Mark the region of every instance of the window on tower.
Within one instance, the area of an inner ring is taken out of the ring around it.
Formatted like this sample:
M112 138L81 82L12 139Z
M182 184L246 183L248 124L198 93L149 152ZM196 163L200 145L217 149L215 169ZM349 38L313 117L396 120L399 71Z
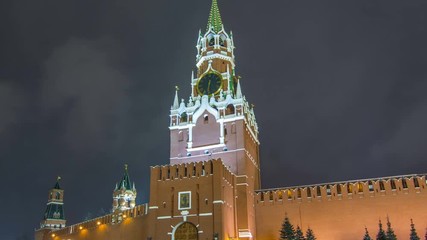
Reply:
M178 136L178 140L179 142L183 141L184 138L183 133L182 131L179 131Z
M311 198L311 188L308 187L307 190L307 197L310 198Z
M215 44L215 38L212 36L209 40L209 46L214 46Z
M226 109L226 115L234 114L235 113L235 109L233 105L231 104L229 104Z
M180 119L180 123L186 123L188 119L187 115L185 112L181 114Z
M60 193L58 192L56 192L56 199L59 200L60 198Z
M342 193L341 185L339 184L337 184L337 194L339 195L343 194Z

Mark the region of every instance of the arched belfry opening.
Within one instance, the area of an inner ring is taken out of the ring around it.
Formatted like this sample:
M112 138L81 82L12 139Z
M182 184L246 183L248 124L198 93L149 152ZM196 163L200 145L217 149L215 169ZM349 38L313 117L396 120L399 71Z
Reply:
M173 240L198 240L198 230L196 226L192 223L188 222L183 222L176 227L173 233Z

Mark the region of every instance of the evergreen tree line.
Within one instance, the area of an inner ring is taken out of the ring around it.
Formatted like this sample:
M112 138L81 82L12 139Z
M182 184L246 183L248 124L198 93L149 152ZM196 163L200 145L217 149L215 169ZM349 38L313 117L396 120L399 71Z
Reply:
M379 222L379 229L376 238L372 238L369 234L369 233L366 227L365 230L365 234L363 238L363 240L397 240L397 238L391 225L391 223L388 217L387 218L387 227L384 231L383 226L381 220ZM421 240L421 239L418 235L414 224L412 218L410 221L410 231L409 240ZM427 231L424 237L424 240L427 240Z
M280 240L316 240L316 238L312 229L308 228L306 232L305 237L301 228L297 225L297 226L296 230L294 227L291 223L288 217L286 216L284 221L282 225L282 229L280 231Z

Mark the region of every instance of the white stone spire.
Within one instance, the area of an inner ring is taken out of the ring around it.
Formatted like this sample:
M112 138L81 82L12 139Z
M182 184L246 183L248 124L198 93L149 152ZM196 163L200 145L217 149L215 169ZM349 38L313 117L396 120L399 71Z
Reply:
M237 87L236 94L236 98L242 98L242 94L240 82L240 79L238 79Z
M173 104L172 109L177 109L179 108L179 104L178 91L179 89L177 85L176 88L175 86L176 90Z

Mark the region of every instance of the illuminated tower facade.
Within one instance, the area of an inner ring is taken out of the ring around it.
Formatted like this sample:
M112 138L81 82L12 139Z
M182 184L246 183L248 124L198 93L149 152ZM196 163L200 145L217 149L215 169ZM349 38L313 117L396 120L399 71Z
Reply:
M183 99L179 100L178 87L175 93L175 97L170 112L170 139L171 143L170 154L170 164L177 164L204 161L221 158L235 175L245 175L251 178L252 186L257 190L260 186L260 178L258 127L252 106L248 103L242 91L239 78L236 74L236 69L234 52L235 48L232 33L225 30L216 0L213 0L206 31L200 31L197 42L196 71L190 79L191 93L187 101Z
M135 187L135 183L131 183L130 178L128 172L128 165L125 165L125 171L123 177L119 183L116 183L116 186L113 192L113 197L112 212L123 211L131 209L135 207L135 201L137 194L136 188Z
M217 1L213 0L206 30L200 31L197 41L196 70L190 78L191 94L188 98L179 100L178 87L176 90L174 100L170 112L170 165L209 161L211 159L220 159L229 170L236 175L238 184L236 191L239 202L237 209L238 228L240 237L252 237L255 230L254 196L256 190L260 189L260 173L258 127L253 108L246 99L242 91L240 78L237 76L234 51L235 47L232 32L227 32L223 24Z
M64 204L63 199L64 201L64 190L61 189L59 182L61 178L59 176L53 188L49 191L48 198L47 206L44 215L42 222L41 220L40 229L59 229L65 227L66 223L63 206Z

